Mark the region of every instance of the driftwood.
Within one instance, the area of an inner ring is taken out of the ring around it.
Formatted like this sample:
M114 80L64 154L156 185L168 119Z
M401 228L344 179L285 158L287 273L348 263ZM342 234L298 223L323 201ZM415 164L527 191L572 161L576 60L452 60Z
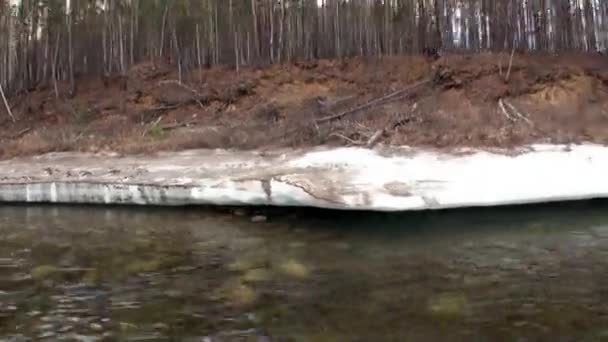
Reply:
M402 96L407 95L411 91L417 88L430 82L430 79L425 79L403 89L394 92L376 99L370 101L364 104L348 110L335 114L314 120L316 124L324 123L343 118L345 116L357 113L364 110L387 103L391 101L397 100L402 98Z

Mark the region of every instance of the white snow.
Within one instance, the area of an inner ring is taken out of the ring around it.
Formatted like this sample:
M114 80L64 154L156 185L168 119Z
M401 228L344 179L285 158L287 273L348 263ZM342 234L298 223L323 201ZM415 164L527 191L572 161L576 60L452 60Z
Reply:
M270 157L238 152L200 150L156 157L106 158L103 165L94 156L79 154L49 155L44 158L0 162L0 201L161 205L175 205L194 204L308 206L349 210L368 210L393 211L518 204L608 197L608 147L588 144L570 146L556 145L533 145L519 151L503 151L463 150L450 153L410 148L391 148L384 151L355 148L318 149L303 153L299 151L270 153ZM93 170L90 176L82 179L65 178L62 172L50 175L41 172L47 164L59 169ZM122 171L115 175L106 170L106 164ZM31 183L26 179L37 179Z

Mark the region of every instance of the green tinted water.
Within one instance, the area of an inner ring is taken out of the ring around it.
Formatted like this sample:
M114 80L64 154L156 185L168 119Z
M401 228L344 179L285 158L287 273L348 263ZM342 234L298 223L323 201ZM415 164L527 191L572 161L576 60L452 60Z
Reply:
M143 341L465 341L608 340L608 203L590 202L567 205L399 214L342 213L314 211L272 217L269 223L252 223L246 218L194 209L67 207L0 207L0 340Z

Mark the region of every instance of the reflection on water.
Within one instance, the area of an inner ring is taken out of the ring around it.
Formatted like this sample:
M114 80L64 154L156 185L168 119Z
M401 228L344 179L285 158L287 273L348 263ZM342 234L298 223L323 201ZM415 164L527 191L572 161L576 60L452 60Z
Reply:
M588 202L547 206L398 214L346 213L311 211L271 218L269 223L251 223L245 218L194 209L67 207L0 207L0 334L4 340L23 341L32 339L94 341L354 341L482 340L486 341L569 340L600 340L608 335L608 202Z

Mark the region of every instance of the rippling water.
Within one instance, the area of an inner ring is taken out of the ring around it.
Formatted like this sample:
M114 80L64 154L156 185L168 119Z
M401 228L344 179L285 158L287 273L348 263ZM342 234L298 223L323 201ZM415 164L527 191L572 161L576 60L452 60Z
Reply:
M251 223L248 218L196 209L69 207L0 207L0 340L139 341L321 341L555 341L608 340L608 202L583 202L560 205L397 214L309 211L272 215L268 223Z

